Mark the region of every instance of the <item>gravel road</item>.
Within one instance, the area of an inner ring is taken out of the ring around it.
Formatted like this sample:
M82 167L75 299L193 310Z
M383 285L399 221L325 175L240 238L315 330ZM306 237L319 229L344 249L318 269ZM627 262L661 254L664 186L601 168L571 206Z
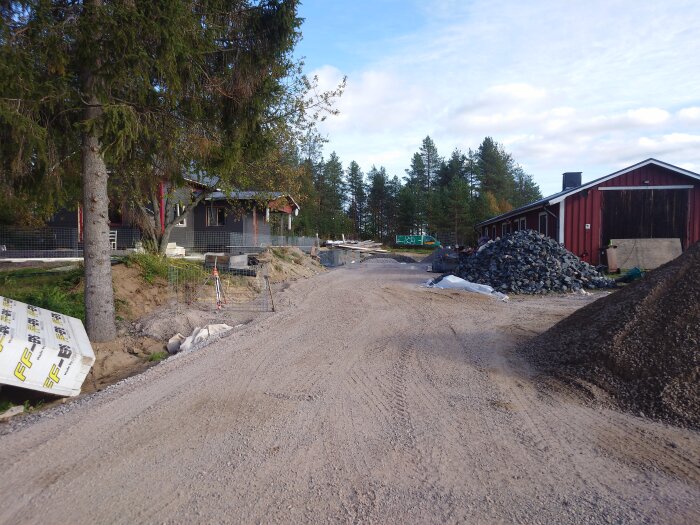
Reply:
M573 386L553 384L543 387L514 351L518 343L540 332L592 299L581 296L525 297L503 303L484 296L418 287L428 277L423 266L380 262L356 265L297 282L275 297L280 311L239 329L234 334L202 350L173 358L141 375L99 393L45 412L39 417L0 426L1 494L0 523L243 523L342 522L383 523L700 523L700 434L600 407Z

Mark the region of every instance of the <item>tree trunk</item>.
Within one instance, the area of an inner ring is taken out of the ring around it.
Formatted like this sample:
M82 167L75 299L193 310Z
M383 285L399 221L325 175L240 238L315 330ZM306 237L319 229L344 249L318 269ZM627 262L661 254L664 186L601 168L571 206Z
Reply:
M159 247L159 253L164 256L166 255L166 251L170 236L171 232L175 225L174 221L174 223L166 224L165 228L160 238Z
M108 176L98 137L94 131L85 131L82 137L82 162L84 225L84 252L86 329L91 341L97 342L113 340L116 336L114 300L110 255L108 207ZM90 120L99 116L101 112L97 98L93 96L88 100L90 105L85 111L85 120Z

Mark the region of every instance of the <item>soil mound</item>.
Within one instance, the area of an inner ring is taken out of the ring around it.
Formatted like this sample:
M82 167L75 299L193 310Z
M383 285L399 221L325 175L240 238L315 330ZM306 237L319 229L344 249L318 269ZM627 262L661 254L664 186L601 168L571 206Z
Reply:
M270 282L277 283L296 280L300 278L307 278L317 274L325 270L318 261L314 260L297 247L273 247L266 250L258 256L259 263L268 265Z
M586 289L614 287L614 282L604 277L592 266L579 258L553 239L532 230L522 230L508 235L495 241L490 241L471 256L460 257L460 263L456 273L460 277L472 282L489 285L501 292L532 294L541 294L551 292L571 292Z
M700 243L696 243L678 258L647 274L645 278L582 308L533 340L526 350L542 368L560 376L582 378L604 389L624 408L693 428L700 428Z

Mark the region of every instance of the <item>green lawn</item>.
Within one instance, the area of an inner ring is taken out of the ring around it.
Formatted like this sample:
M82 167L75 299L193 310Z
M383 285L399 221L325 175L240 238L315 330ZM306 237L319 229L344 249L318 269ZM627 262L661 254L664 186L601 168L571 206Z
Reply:
M83 268L81 266L73 269L57 271L49 268L34 268L6 269L0 270L0 294L6 297L84 320L85 316L82 281L83 277Z

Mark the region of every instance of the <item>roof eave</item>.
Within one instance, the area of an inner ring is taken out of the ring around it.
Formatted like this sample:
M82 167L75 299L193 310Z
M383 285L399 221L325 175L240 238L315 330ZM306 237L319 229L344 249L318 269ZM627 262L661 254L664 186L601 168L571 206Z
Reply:
M551 200L549 204L557 204L564 200L569 196L598 185L606 181L648 165L653 164L696 180L700 180L700 174L663 162L653 158L649 158L629 167L617 171L589 182L578 187L574 188L570 191Z

